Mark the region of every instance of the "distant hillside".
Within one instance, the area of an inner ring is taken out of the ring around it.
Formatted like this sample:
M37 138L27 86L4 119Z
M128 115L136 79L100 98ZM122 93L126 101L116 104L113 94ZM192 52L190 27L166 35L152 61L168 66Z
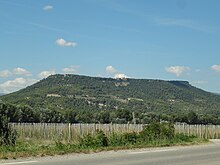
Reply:
M0 97L0 99L6 102L17 104L26 104L36 109L43 109L41 108L54 109L64 111L68 109L77 110L111 110L124 109L132 111L152 112L159 113L187 113L190 111L194 111L198 113L211 114L220 114L220 96L204 91L195 87L184 81L169 81L146 79L120 79L104 78L73 75L54 75L44 79L33 85L14 93L6 95Z
M0 96L6 95L4 93L0 93Z

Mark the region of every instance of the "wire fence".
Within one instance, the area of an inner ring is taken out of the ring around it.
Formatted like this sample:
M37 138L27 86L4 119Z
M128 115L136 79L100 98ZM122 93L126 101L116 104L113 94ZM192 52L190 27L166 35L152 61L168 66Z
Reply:
M51 123L10 123L11 127L16 130L18 135L18 139L23 140L34 140L44 142L57 141L61 141L71 143L78 141L79 138L89 134L93 135L98 131L96 130L101 130L108 136L114 133L118 133L141 132L143 129L144 124L73 124ZM212 139L220 139L220 125L195 125L179 124L175 124L175 133L182 133L186 135L193 135L197 136L201 138Z

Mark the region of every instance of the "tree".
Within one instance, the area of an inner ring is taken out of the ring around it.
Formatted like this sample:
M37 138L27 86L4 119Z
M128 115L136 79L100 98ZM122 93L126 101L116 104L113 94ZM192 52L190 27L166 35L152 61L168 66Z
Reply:
M197 124L198 120L198 116L195 112L191 111L190 113L189 111L187 118L188 116L188 123L191 124Z
M6 115L0 114L0 145L15 145L16 141L16 132L12 130L10 126L9 125L9 119Z
M97 121L101 123L106 123L104 124L109 123L111 122L110 118L110 114L109 111L100 111L102 112L98 112L97 117Z
M127 121L131 121L132 119L132 113L129 111L125 109L120 109L116 111L116 116L120 119L125 119Z

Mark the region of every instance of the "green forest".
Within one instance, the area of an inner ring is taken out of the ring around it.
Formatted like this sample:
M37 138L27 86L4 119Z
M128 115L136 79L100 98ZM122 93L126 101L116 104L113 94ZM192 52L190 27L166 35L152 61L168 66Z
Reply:
M148 79L119 79L92 77L76 75L53 75L17 92L6 95L0 97L1 102L0 107L1 114L5 114L10 118L10 122L59 122L82 123L149 123L153 121L160 121L183 122L194 124L220 124L220 118L218 117L220 113L220 96L215 94L204 91L193 86L186 81L168 81Z

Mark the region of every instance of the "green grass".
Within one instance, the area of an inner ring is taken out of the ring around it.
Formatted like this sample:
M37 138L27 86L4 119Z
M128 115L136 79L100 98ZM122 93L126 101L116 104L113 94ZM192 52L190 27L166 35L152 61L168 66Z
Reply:
M174 124L168 123L151 123L143 128L143 131L139 133L113 133L107 137L102 130L97 130L96 134L94 135L89 134L77 139L76 143L64 143L59 141L55 142L54 141L48 142L44 144L32 140L24 141L19 141L13 146L8 146L6 145L0 146L0 159L14 158L23 157L36 156L57 155L61 155L69 153L84 153L97 152L111 150L132 149L136 148L159 147L179 145L189 145L202 143L208 140L201 139L195 136L189 136L182 134L175 134Z
M41 143L36 143L36 141L28 141L24 142L20 141L14 146L1 146L0 149L0 159L15 159L20 157L41 156L46 156L61 155L71 153L87 153L105 151L112 150L116 150L131 149L138 148L159 147L172 146L181 145L185 145L200 144L208 141L206 140L197 138L192 136L178 135L177 137L171 140L157 140L145 142L139 143L141 142L135 143L129 143L129 142L121 144L104 146L94 144L86 146L80 142L76 144L66 144L59 142L52 142L49 144L45 145L39 144Z

